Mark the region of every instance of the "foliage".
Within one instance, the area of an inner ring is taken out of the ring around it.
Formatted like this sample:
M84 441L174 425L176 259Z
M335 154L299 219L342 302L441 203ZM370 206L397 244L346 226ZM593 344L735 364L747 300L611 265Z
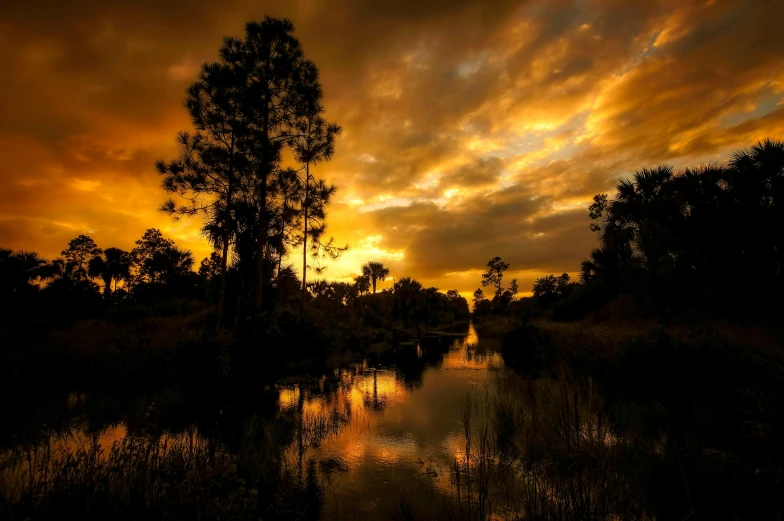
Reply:
M674 172L671 167L662 166L652 170L644 169L618 184L615 199L603 194L597 195L589 209L593 229L599 233L601 244L582 265L581 282L590 285L600 285L612 294L631 292L653 310L703 307L714 313L736 315L768 310L772 311L767 295L779 292L784 282L780 268L784 259L784 224L784 142L765 140L750 148L736 152L727 164L715 164Z
M61 253L64 258L67 265L71 266L70 272L72 273L72 277L78 282L82 281L87 279L89 274L88 265L90 259L102 253L102 251L89 236L84 235L80 235L69 242L68 248Z
M156 163L165 190L173 195L160 209L176 217L202 215L205 219L203 231L221 253L218 314L222 318L228 292L253 297L255 312L261 313L264 288L270 286L273 264L280 270L284 258L293 245L303 244L303 280L306 274L308 250L317 263L324 258L334 258L345 249L323 240L326 232L326 210L336 187L314 178L309 167L331 158L340 127L323 119L322 91L316 66L305 58L290 20L266 17L261 22L248 22L243 38L226 37L220 49L218 62L204 64L197 80L188 90L185 105L197 132L179 134L180 156L173 161ZM281 169L281 155L287 148L302 166L301 170ZM231 245L238 269L233 277L228 277ZM239 287L227 288L230 278L239 279ZM302 281L302 296L304 301L306 279Z
M33 293L36 289L36 283L47 277L47 262L34 252L19 251L15 252L9 249L0 248L0 291L5 299L19 298L24 294Z
M104 283L104 292L109 295L112 291L112 283L113 281L116 289L117 282L122 281L129 282L132 262L130 254L118 248L111 247L105 250L102 255L97 255L89 260L89 276L102 279Z
M137 246L130 253L135 268L132 281L136 293L147 293L147 298L162 291L169 293L176 293L178 289L181 289L187 278L195 275L192 271L194 261L190 251L178 248L172 240L164 238L159 229L148 229L140 240L136 241Z
M492 297L489 301L480 287L473 293L474 316L477 318L493 313L501 313L507 311L514 300L518 292L518 286L516 278L512 280L508 289L504 289L503 284L503 276L505 271L509 268L509 264L501 260L501 257L495 257L487 263L488 270L482 274L482 279L481 283L483 287L491 287L495 289Z
M384 281L389 274L390 270L381 263L371 261L362 266L362 275L370 280L374 295L376 292L377 281Z
M488 269L482 276L482 286L485 287L491 286L495 288L494 294L498 295L503 291L502 287L503 273L509 267L508 263L502 261L500 257L495 257L487 263Z
M356 289L357 293L360 295L370 292L370 277L366 275L360 275L355 277L354 278L354 284L353 284Z

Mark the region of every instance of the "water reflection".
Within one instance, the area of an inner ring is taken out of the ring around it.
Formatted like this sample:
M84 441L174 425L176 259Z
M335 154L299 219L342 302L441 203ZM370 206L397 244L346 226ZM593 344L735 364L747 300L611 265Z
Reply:
M279 387L279 403L283 414L295 412L298 416L304 443L289 454L295 465L306 465L311 461L317 461L321 480L325 485L326 500L323 514L328 517L343 512L363 516L387 516L403 496L421 514L435 514L442 507L443 499L453 492L452 471L456 461L464 461L466 448L462 411L467 395L479 403L487 392L488 377L504 365L493 343L480 344L474 329L461 335L434 335L423 338L416 346L403 346L388 360L371 360L337 371L332 380L334 393L324 394L325 381ZM471 420L478 425L487 423L484 408L477 408ZM342 428L331 428L337 418L347 419ZM318 434L324 435L315 443Z
M467 401L480 404L488 392L488 378L504 366L493 342L479 342L473 327L467 330L428 335L416 343L407 343L317 378L288 379L268 391L260 391L256 399L234 400L216 396L177 396L175 391L148 397L94 397L75 392L63 401L57 425L37 424L30 428L37 436L7 444L6 460L15 459L15 465L6 465L3 479L28 479L29 470L40 467L16 456L43 451L73 453L88 445L107 458L113 446L121 445L132 436L142 436L161 447L176 443L192 450L219 445L229 451L240 446L249 421L254 424L253 431L265 430L255 424L275 425L270 430L293 479L320 499L323 517L345 514L362 517L388 517L403 497L421 515L436 515L455 488L454 465L465 463L472 451L466 445L463 411ZM487 424L486 408L476 406L469 422L478 426Z
M575 376L554 365L533 379L505 368L496 343L479 339L471 328L460 333L434 334L316 377L290 378L265 387L198 394L174 389L148 396L64 395L41 407L14 407L9 428L0 431L0 495L12 506L20 494L33 502L46 495L49 475L59 502L73 490L99 490L116 511L140 505L181 505L181 499L162 485L177 481L189 495L191 513L208 509L221 518L257 518L255 507L269 520L271 512L295 518L402 519L412 518L483 519L606 519L683 518L694 509L678 445L684 439L678 431L650 427L664 410L657 403L649 406L606 395L606 387L588 375ZM233 491L247 489L247 497L237 504ZM59 462L51 454L72 455Z

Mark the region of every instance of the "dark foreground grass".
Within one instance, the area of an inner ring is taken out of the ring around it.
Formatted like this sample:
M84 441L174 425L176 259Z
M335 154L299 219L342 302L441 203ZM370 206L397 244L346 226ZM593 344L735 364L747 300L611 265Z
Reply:
M725 332L704 328L666 330L654 324L613 328L605 324L556 324L541 322L537 327L548 348L539 350L549 359L538 361L535 371L503 372L480 403L473 403L473 409L484 408L487 421L483 426L471 420L471 404L467 401L464 419L466 450L452 470L453 491L441 511L441 519L632 520L659 519L780 520L784 512L784 365L781 350L775 343L750 341L740 344L728 341ZM418 519L412 505L398 508L397 518Z
M238 440L229 445L206 441L194 435L153 437L129 434L120 438L109 447L101 446L96 435L80 441L70 438L51 440L46 444L20 448L3 456L0 495L4 518L13 519L261 519L307 519L317 517L320 507L320 493L312 480L291 473L284 461L273 428L252 418L245 422Z

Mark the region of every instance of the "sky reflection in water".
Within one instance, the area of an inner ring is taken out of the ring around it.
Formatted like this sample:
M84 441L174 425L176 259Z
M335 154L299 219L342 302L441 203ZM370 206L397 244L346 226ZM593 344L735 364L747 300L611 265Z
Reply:
M475 405L484 399L489 385L488 376L504 366L500 354L485 342L480 346L472 326L467 337L454 339L442 355L434 358L419 375L409 378L400 361L392 365L366 363L337 371L337 393L320 393L324 383L309 390L296 386L279 388L281 411L301 409L302 444L295 443L288 456L291 462L304 470L310 461L316 460L319 475L325 487L324 515L328 516L348 512L388 516L400 499L405 498L420 514L436 512L442 504L444 495L454 491L450 479L455 460L464 461L465 441L462 413L467 395ZM307 433L339 416L346 424L321 440ZM477 433L487 423L485 407L473 407L472 430ZM410 346L415 357L432 356L428 351L439 347Z

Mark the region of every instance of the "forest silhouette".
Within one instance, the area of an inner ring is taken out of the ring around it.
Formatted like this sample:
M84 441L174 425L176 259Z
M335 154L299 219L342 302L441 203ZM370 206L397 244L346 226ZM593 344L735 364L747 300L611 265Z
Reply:
M194 129L177 134L178 156L155 163L166 198L159 209L174 219L194 219L214 251L200 262L157 229L150 227L129 251L78 234L52 261L26 250L0 249L1 386L5 396L26 398L8 409L14 428L0 438L5 463L29 465L22 486L2 489L3 514L12 519L318 518L325 500L313 461L304 462L308 435L312 448L352 423L346 408L305 429L305 393L330 404L342 387L325 376L358 359L387 363L410 389L422 385L425 370L439 365L472 324L480 339L467 363L490 358L496 345L509 372L491 411L494 423L471 448L470 399L465 426L465 463L455 462L456 503L443 510L445 519L490 519L490 479L506 480L517 468L527 488L512 495L519 512L508 512L511 519L778 519L782 512L784 400L780 318L784 255L784 142L768 139L734 153L728 161L676 170L668 166L644 169L618 183L614 194L597 194L587 209L599 245L577 267L579 279L553 274L535 280L529 297L521 297L517 280L504 280L510 265L492 252L470 306L458 290L438 291L373 259L358 267L353 282L328 281L324 269L350 247L328 235L328 210L339 188L319 177L318 165L331 159L339 146L340 125L326 120L318 67L306 57L290 20L269 17L246 25L243 38L225 37L216 61L204 64L182 101ZM44 459L35 473L23 418L37 397L59 394L132 397L110 419L133 430L129 410L148 404L133 438L130 433L102 460L96 444L61 459ZM300 385L294 410L275 416L276 399L258 398L285 378L309 374ZM372 369L372 390L363 399L368 410L381 415L389 404ZM192 439L159 455L160 436L187 431ZM283 463L284 447L297 447L300 475L294 475ZM416 519L415 511L402 498L393 518ZM339 461L320 462L330 472L347 472ZM195 424L209 444L194 446ZM168 418L154 408L162 401L171 405Z

